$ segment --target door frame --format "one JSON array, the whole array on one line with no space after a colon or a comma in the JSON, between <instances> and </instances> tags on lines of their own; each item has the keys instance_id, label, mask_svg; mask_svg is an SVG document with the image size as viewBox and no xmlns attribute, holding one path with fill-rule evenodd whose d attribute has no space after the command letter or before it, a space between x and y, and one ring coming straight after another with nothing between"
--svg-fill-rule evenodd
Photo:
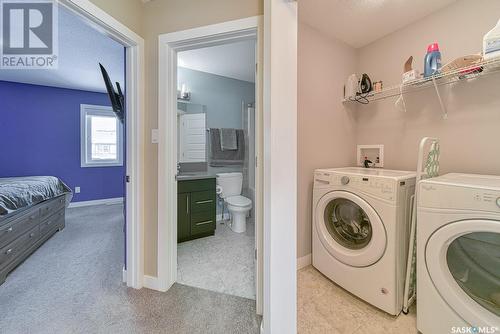
<instances>
[{"instance_id":1,"label":"door frame","mask_svg":"<svg viewBox=\"0 0 500 334\"><path fill-rule=\"evenodd\" d=\"M177 278L177 184L176 180L177 166L177 52L251 39L256 40L256 99L255 103L256 113L256 160L257 158L255 194L256 238L256 308L258 314L262 314L263 304L263 212L262 208L263 196L263 170L261 162L263 158L263 72L262 68L263 42L263 20L261 15L197 28L159 35L159 48L159 116L158 179L158 276L160 290L166 291L174 284Z\"/></svg>"},{"instance_id":2,"label":"door frame","mask_svg":"<svg viewBox=\"0 0 500 334\"><path fill-rule=\"evenodd\" d=\"M126 183L126 201L125 205L126 215L126 254L125 267L123 271L123 279L127 286L137 289L143 288L144 265L143 255L142 192L142 168L143 154L142 150L143 144L142 132L144 108L144 39L97 6L88 0L57 0L58 4L62 5L83 19L95 29L123 45L126 49L126 73L125 78L127 115L125 127L126 137L126 174L130 181Z\"/></svg>"}]
</instances>

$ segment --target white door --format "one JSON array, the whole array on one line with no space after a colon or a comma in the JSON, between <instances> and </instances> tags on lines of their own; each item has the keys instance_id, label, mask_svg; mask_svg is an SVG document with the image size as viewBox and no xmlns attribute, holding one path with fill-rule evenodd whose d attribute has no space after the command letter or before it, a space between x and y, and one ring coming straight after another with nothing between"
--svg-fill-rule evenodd
<instances>
[{"instance_id":1,"label":"white door","mask_svg":"<svg viewBox=\"0 0 500 334\"><path fill-rule=\"evenodd\" d=\"M332 191L321 198L316 208L315 219L315 226L319 239L323 245L334 258L347 265L355 267L364 267L369 266L377 262L383 255L385 251L387 241L385 228L381 220L375 210L365 201L361 198L351 193L343 191Z\"/></svg>"},{"instance_id":2,"label":"white door","mask_svg":"<svg viewBox=\"0 0 500 334\"><path fill-rule=\"evenodd\" d=\"M201 162L206 161L206 113L200 113L198 114L185 114L180 116L180 153L179 162Z\"/></svg>"},{"instance_id":3,"label":"white door","mask_svg":"<svg viewBox=\"0 0 500 334\"><path fill-rule=\"evenodd\" d=\"M479 219L453 222L439 229L429 238L425 251L425 258L429 275L439 293L449 306L465 321L473 326L498 326L500 322L500 221Z\"/></svg>"}]
</instances>

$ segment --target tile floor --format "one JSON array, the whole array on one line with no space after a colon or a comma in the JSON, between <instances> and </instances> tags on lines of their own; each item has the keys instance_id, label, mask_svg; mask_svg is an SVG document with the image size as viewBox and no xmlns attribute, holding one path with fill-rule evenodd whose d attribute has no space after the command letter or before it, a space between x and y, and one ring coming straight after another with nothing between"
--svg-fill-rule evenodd
<instances>
[{"instance_id":1,"label":"tile floor","mask_svg":"<svg viewBox=\"0 0 500 334\"><path fill-rule=\"evenodd\" d=\"M217 222L215 235L178 244L178 273L177 282L181 284L251 299L255 299L255 285L254 277L255 273L254 256L255 235L253 222L247 222L247 232L239 234L234 232L224 224Z\"/></svg>"},{"instance_id":2,"label":"tile floor","mask_svg":"<svg viewBox=\"0 0 500 334\"><path fill-rule=\"evenodd\" d=\"M310 333L319 334L379 334L418 334L416 327L416 310L413 306L408 315L402 314L398 317L394 317L379 310L347 292L332 282L311 266L298 271L298 334Z\"/></svg>"}]
</instances>

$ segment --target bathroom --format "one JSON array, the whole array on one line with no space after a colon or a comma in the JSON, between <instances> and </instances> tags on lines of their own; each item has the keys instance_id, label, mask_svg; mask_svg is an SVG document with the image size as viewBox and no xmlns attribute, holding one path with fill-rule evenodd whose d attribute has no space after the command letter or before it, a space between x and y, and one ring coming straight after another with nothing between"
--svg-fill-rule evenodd
<instances>
[{"instance_id":1,"label":"bathroom","mask_svg":"<svg viewBox=\"0 0 500 334\"><path fill-rule=\"evenodd\" d=\"M255 39L227 44L179 52L177 74L178 93L177 106L177 243L177 279L178 283L237 296L255 299L255 203L256 156L255 139L256 124L255 99Z\"/></svg>"}]
</instances>

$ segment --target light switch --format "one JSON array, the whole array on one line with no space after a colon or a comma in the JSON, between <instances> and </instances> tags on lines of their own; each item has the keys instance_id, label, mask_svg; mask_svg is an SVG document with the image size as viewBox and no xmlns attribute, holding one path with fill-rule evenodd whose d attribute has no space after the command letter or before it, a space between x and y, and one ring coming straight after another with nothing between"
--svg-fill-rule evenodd
<instances>
[{"instance_id":1,"label":"light switch","mask_svg":"<svg viewBox=\"0 0 500 334\"><path fill-rule=\"evenodd\" d=\"M159 138L158 129L152 129L151 138L151 140L153 144L157 144L159 142Z\"/></svg>"},{"instance_id":2,"label":"light switch","mask_svg":"<svg viewBox=\"0 0 500 334\"><path fill-rule=\"evenodd\" d=\"M75 187L75 193L77 193L77 194L81 192L81 190L79 186Z\"/></svg>"}]
</instances>

